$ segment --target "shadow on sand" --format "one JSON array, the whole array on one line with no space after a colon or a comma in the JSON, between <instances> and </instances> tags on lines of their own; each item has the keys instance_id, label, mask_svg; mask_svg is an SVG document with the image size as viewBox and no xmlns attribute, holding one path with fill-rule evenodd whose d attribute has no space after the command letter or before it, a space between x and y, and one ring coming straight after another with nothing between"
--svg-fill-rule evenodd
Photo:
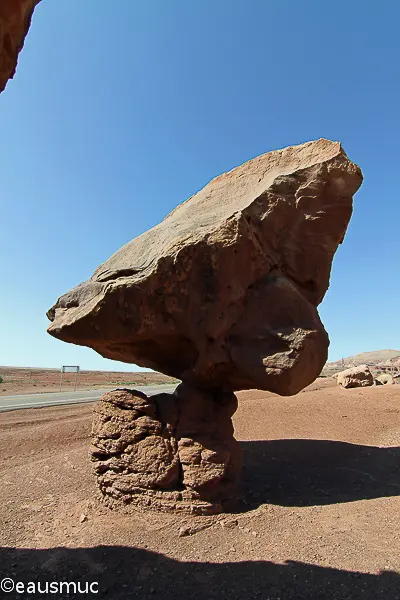
<instances>
[{"instance_id":1,"label":"shadow on sand","mask_svg":"<svg viewBox=\"0 0 400 600\"><path fill-rule=\"evenodd\" d=\"M79 595L70 590L71 594L3 594L2 598L105 598L115 600L126 598L139 599L210 600L304 600L400 600L400 575L386 570L376 575L338 570L292 561L282 564L260 561L216 564L210 563L179 562L149 551L125 547L100 546L95 548L33 550L0 548L0 578L9 577L26 585L30 582L41 582L43 592L45 582L81 582L81 589L85 589L85 583L98 582L98 594Z\"/></svg>"},{"instance_id":2,"label":"shadow on sand","mask_svg":"<svg viewBox=\"0 0 400 600\"><path fill-rule=\"evenodd\" d=\"M118 546L101 546L90 548L53 548L44 550L0 548L0 580L9 577L26 585L30 582L41 582L43 588L46 582L80 582L83 590L86 583L98 582L98 594L75 594L71 588L69 593L54 594L39 593L33 594L0 593L0 598L104 598L111 599L244 600L400 600L400 574L389 571L373 574L347 571L292 561L281 564L264 561L252 561L221 563L181 562L147 550ZM273 503L288 506L302 506L346 502L369 498L398 495L400 491L400 448L380 448L333 441L292 439L286 440L243 442L245 454L244 483L247 510L263 503Z\"/></svg>"},{"instance_id":3,"label":"shadow on sand","mask_svg":"<svg viewBox=\"0 0 400 600\"><path fill-rule=\"evenodd\" d=\"M244 454L243 487L247 506L253 508L260 504L269 503L287 506L307 506L339 503L390 496L400 495L400 447L375 447L335 441L306 439L280 439L269 441L252 441L242 442Z\"/></svg>"}]
</instances>

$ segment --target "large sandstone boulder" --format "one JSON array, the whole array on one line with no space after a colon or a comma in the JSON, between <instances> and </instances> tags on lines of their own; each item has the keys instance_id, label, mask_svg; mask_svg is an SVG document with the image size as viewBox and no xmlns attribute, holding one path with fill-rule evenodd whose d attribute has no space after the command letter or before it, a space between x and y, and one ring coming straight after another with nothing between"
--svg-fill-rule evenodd
<instances>
[{"instance_id":1,"label":"large sandstone boulder","mask_svg":"<svg viewBox=\"0 0 400 600\"><path fill-rule=\"evenodd\" d=\"M328 287L332 259L338 246L342 242L352 210L352 197L362 182L361 170L348 159L339 143L323 139L264 154L216 178L174 210L158 225L128 243L97 269L91 279L60 298L48 314L51 322L48 332L61 340L91 347L105 357L155 369L194 385L232 390L255 388L270 390L285 395L295 394L315 379L326 362L329 340L316 309Z\"/></svg>"},{"instance_id":2,"label":"large sandstone boulder","mask_svg":"<svg viewBox=\"0 0 400 600\"><path fill-rule=\"evenodd\" d=\"M376 381L377 385L390 385L395 384L395 380L393 376L391 374L387 373L382 373L376 377Z\"/></svg>"},{"instance_id":3,"label":"large sandstone boulder","mask_svg":"<svg viewBox=\"0 0 400 600\"><path fill-rule=\"evenodd\" d=\"M23 46L25 38L28 32L33 12L35 7L41 0L0 0L0 93L4 90L8 80L14 76L16 69L18 59L18 55Z\"/></svg>"},{"instance_id":4,"label":"large sandstone boulder","mask_svg":"<svg viewBox=\"0 0 400 600\"><path fill-rule=\"evenodd\" d=\"M366 365L362 365L347 369L338 374L337 379L337 384L345 388L364 387L373 385L374 381L374 378L368 366Z\"/></svg>"},{"instance_id":5,"label":"large sandstone boulder","mask_svg":"<svg viewBox=\"0 0 400 600\"><path fill-rule=\"evenodd\" d=\"M259 388L285 395L294 394L316 379L326 361L329 341L316 309L328 288L332 257L344 236L352 209L352 197L362 182L361 170L349 160L338 142L320 140L263 155L212 180L206 187L175 209L164 221L124 246L96 270L91 279L60 298L48 314L52 322L48 332L59 339L93 348L103 356L156 369L183 381L174 394L149 398L136 392L116 391L105 395L95 409L92 455L101 492L110 506L129 504L201 513L219 511L235 496L240 468L240 453L234 437L231 417L236 408L235 390Z\"/></svg>"}]
</instances>

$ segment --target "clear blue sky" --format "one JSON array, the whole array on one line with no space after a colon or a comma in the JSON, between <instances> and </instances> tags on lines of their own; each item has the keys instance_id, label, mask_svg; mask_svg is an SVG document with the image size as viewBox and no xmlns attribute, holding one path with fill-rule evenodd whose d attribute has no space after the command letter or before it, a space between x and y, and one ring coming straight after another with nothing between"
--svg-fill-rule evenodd
<instances>
[{"instance_id":1,"label":"clear blue sky","mask_svg":"<svg viewBox=\"0 0 400 600\"><path fill-rule=\"evenodd\" d=\"M1 326L0 365L58 367L62 364L80 364L82 368L131 370L131 366L105 360L93 351L57 341L45 333L48 322L45 313L58 297L85 279L121 245L160 221L168 212L218 174L266 151L322 137L340 140L351 159L360 164L366 180L355 198L355 210L346 239L335 258L330 289L319 311L331 338L330 359L375 349L400 347L398 310L400 293L399 260L399 120L400 98L398 25L400 8L395 0L367 4L361 0L326 2L316 0L269 2L262 0L117 0L43 0L36 10L15 78L0 97L1 143L1 284L0 304Z\"/></svg>"}]
</instances>

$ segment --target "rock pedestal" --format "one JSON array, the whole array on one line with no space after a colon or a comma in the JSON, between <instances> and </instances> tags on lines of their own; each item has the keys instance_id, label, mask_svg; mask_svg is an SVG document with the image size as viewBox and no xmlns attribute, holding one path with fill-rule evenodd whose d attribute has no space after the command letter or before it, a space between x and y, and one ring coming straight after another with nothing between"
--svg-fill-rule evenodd
<instances>
[{"instance_id":1,"label":"rock pedestal","mask_svg":"<svg viewBox=\"0 0 400 600\"><path fill-rule=\"evenodd\" d=\"M237 407L237 399L232 392L212 391L206 392L181 384L174 394L161 394L148 397L139 391L122 389L106 393L95 407L92 434L92 457L99 487L107 504L112 507L130 504L167 511L179 510L196 514L209 514L221 511L226 503L235 498L241 467L241 455L240 446L233 436L233 427L231 418Z\"/></svg>"}]
</instances>

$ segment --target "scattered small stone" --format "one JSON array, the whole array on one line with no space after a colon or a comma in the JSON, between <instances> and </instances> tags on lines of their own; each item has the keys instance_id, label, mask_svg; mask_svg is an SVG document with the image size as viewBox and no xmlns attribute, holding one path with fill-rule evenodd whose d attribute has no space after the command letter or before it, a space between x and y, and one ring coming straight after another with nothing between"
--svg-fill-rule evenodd
<instances>
[{"instance_id":1,"label":"scattered small stone","mask_svg":"<svg viewBox=\"0 0 400 600\"><path fill-rule=\"evenodd\" d=\"M232 529L238 526L238 521L235 519L226 519L222 521L220 521L220 524L222 528Z\"/></svg>"},{"instance_id":2,"label":"scattered small stone","mask_svg":"<svg viewBox=\"0 0 400 600\"><path fill-rule=\"evenodd\" d=\"M180 537L184 537L190 535L191 532L190 527L186 526L179 528L178 536Z\"/></svg>"},{"instance_id":3,"label":"scattered small stone","mask_svg":"<svg viewBox=\"0 0 400 600\"><path fill-rule=\"evenodd\" d=\"M87 514L86 516L83 512L80 516L80 523L83 523L87 521L88 519Z\"/></svg>"}]
</instances>

